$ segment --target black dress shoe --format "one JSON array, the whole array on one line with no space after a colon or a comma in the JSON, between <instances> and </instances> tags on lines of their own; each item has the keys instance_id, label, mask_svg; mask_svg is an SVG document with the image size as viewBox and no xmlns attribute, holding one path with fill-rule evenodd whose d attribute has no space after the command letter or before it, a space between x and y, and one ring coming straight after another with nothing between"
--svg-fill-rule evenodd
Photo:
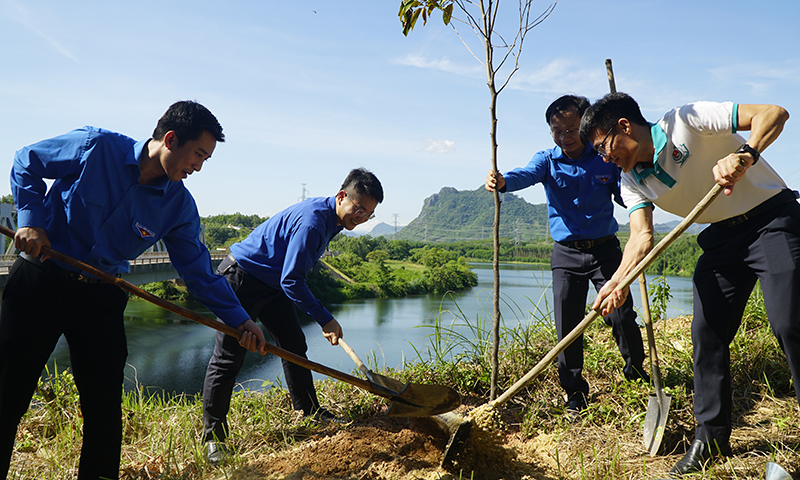
<instances>
[{"instance_id":1,"label":"black dress shoe","mask_svg":"<svg viewBox=\"0 0 800 480\"><path fill-rule=\"evenodd\" d=\"M569 398L565 406L565 410L571 422L576 422L581 418L582 412L586 409L587 405L586 395L582 392L574 392Z\"/></svg>"},{"instance_id":2,"label":"black dress shoe","mask_svg":"<svg viewBox=\"0 0 800 480\"><path fill-rule=\"evenodd\" d=\"M207 441L207 459L209 463L213 466L218 466L224 462L227 458L227 450L224 443L215 441Z\"/></svg>"},{"instance_id":3,"label":"black dress shoe","mask_svg":"<svg viewBox=\"0 0 800 480\"><path fill-rule=\"evenodd\" d=\"M678 461L674 467L670 470L670 478L680 478L686 474L702 471L706 462L717 456L730 456L732 453L730 447L727 443L721 444L713 440L707 442L702 440L695 439L687 452L682 459Z\"/></svg>"}]
</instances>

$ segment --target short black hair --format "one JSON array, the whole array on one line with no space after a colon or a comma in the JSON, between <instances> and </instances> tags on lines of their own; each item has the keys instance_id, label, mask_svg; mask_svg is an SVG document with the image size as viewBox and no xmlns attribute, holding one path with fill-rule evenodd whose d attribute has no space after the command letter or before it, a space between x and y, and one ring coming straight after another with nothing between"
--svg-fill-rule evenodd
<instances>
[{"instance_id":1,"label":"short black hair","mask_svg":"<svg viewBox=\"0 0 800 480\"><path fill-rule=\"evenodd\" d=\"M611 129L621 118L625 118L632 123L647 127L648 123L643 116L637 102L628 94L621 92L617 92L608 94L590 106L584 113L581 120L580 131L580 136L581 140L584 144L589 145L588 136L596 129L602 131Z\"/></svg>"},{"instance_id":2,"label":"short black hair","mask_svg":"<svg viewBox=\"0 0 800 480\"><path fill-rule=\"evenodd\" d=\"M586 97L573 95L563 95L550 104L545 113L546 122L549 126L553 116L558 113L562 113L574 107L577 111L578 117L581 117L586 109L590 106L590 102Z\"/></svg>"},{"instance_id":3,"label":"short black hair","mask_svg":"<svg viewBox=\"0 0 800 480\"><path fill-rule=\"evenodd\" d=\"M378 203L382 203L384 196L381 183L374 174L363 168L358 168L350 171L341 186L341 190L350 193L360 196L367 195L375 199Z\"/></svg>"},{"instance_id":4,"label":"short black hair","mask_svg":"<svg viewBox=\"0 0 800 480\"><path fill-rule=\"evenodd\" d=\"M224 142L225 138L221 126L215 116L204 106L194 101L187 100L173 103L159 120L152 135L155 140L162 140L168 131L174 131L177 137L179 147L183 145L188 141L196 140L201 136L203 131L208 131L219 142Z\"/></svg>"}]
</instances>

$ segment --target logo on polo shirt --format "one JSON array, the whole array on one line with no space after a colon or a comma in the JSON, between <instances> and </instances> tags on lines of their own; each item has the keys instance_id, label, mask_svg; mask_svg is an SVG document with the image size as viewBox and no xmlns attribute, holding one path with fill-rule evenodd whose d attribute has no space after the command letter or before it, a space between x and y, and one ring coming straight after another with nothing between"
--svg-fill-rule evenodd
<instances>
[{"instance_id":1,"label":"logo on polo shirt","mask_svg":"<svg viewBox=\"0 0 800 480\"><path fill-rule=\"evenodd\" d=\"M609 182L613 179L612 175L608 174L600 174L595 176L595 178L603 184L605 184Z\"/></svg>"},{"instance_id":2,"label":"logo on polo shirt","mask_svg":"<svg viewBox=\"0 0 800 480\"><path fill-rule=\"evenodd\" d=\"M142 238L151 238L155 236L155 233L146 227L137 222L135 226L138 232Z\"/></svg>"},{"instance_id":3,"label":"logo on polo shirt","mask_svg":"<svg viewBox=\"0 0 800 480\"><path fill-rule=\"evenodd\" d=\"M680 166L678 167L682 167L685 162L690 158L691 154L685 144L682 144L675 146L672 155L672 160Z\"/></svg>"}]
</instances>

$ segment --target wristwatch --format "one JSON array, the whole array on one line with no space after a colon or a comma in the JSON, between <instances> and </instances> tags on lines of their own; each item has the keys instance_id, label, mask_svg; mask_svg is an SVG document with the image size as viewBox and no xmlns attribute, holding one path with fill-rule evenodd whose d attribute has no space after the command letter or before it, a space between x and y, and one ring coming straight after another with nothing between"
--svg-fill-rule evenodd
<instances>
[{"instance_id":1,"label":"wristwatch","mask_svg":"<svg viewBox=\"0 0 800 480\"><path fill-rule=\"evenodd\" d=\"M742 153L749 153L754 159L751 165L755 165L758 161L760 156L759 152L750 146L745 142L735 153L739 154Z\"/></svg>"}]
</instances>

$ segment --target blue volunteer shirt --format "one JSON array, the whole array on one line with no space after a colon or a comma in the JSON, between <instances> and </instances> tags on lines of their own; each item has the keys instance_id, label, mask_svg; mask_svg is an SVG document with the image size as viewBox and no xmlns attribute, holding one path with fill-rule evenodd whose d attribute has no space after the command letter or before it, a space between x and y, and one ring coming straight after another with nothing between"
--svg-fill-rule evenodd
<instances>
[{"instance_id":1,"label":"blue volunteer shirt","mask_svg":"<svg viewBox=\"0 0 800 480\"><path fill-rule=\"evenodd\" d=\"M334 318L312 294L306 283L306 276L318 259L322 256L331 240L343 227L337 225L335 206L336 197L309 198L309 199L286 208L260 225L244 240L231 246L231 252L241 267L248 273L272 288L280 289L298 306L322 326Z\"/></svg>"},{"instance_id":2,"label":"blue volunteer shirt","mask_svg":"<svg viewBox=\"0 0 800 480\"><path fill-rule=\"evenodd\" d=\"M88 126L23 148L16 153L11 174L11 187L18 212L18 227L44 227L54 249L113 275L129 272L129 260L137 257L162 238L169 252L171 261L193 295L229 325L236 327L249 318L226 280L213 272L209 251L199 240L200 220L194 199L181 181L172 183L166 176L156 185L139 185L139 157L148 141L138 141L114 132ZM48 192L44 179L55 179ZM69 265L50 259L66 269L77 270Z\"/></svg>"},{"instance_id":3,"label":"blue volunteer shirt","mask_svg":"<svg viewBox=\"0 0 800 480\"><path fill-rule=\"evenodd\" d=\"M540 183L545 187L551 236L556 241L570 241L595 239L614 234L619 229L613 214L612 196L622 205L619 194L620 170L613 164L605 163L593 148L587 148L581 157L576 160L570 159L564 155L560 147L556 147L536 153L527 166L514 169L504 174L506 185L506 191L513 192Z\"/></svg>"}]
</instances>

